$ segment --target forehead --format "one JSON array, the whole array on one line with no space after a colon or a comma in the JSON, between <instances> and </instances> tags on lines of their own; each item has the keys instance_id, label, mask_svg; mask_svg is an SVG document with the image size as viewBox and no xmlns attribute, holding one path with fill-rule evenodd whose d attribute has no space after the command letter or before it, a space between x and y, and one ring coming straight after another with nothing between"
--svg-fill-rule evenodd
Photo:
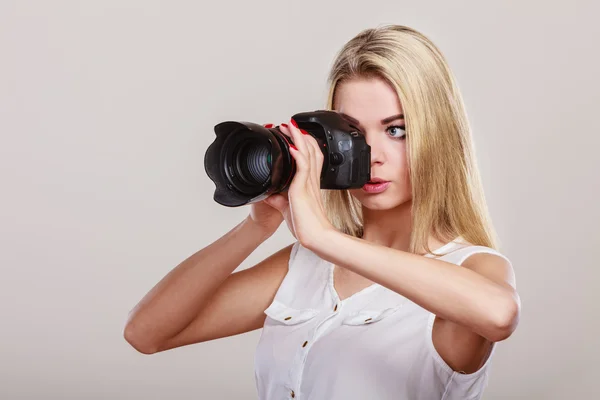
<instances>
[{"instance_id":1,"label":"forehead","mask_svg":"<svg viewBox=\"0 0 600 400\"><path fill-rule=\"evenodd\" d=\"M402 106L395 91L392 86L382 79L378 78L362 78L345 81L337 85L335 95L334 109L358 119L361 123L373 120L379 121L392 115L403 113Z\"/></svg>"}]
</instances>

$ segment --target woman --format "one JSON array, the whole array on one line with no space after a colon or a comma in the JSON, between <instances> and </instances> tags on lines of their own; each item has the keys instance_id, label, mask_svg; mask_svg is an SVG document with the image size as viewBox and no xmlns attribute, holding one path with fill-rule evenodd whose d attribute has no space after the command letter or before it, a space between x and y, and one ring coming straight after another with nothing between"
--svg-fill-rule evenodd
<instances>
[{"instance_id":1,"label":"woman","mask_svg":"<svg viewBox=\"0 0 600 400\"><path fill-rule=\"evenodd\" d=\"M337 56L331 72L328 105L360 128L371 148L371 181L361 189L321 191L318 183L324 158L315 139L291 124L280 124L281 131L292 138L296 146L291 151L298 167L288 192L251 205L249 217L220 239L185 260L152 289L132 311L124 333L126 340L142 353L152 353L263 328L255 359L257 388L260 399L479 399L486 385L495 343L507 339L518 325L520 306L512 265L498 250L478 173L472 139L459 90L442 54L425 36L408 27L394 25L365 30L347 43ZM232 273L256 247L273 234L284 219L297 241L249 269Z\"/></svg>"}]
</instances>

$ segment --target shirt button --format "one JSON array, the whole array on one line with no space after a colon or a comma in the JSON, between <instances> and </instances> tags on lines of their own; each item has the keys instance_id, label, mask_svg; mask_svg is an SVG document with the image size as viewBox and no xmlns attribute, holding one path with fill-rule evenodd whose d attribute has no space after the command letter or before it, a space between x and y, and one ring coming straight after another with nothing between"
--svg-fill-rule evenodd
<instances>
[{"instance_id":1,"label":"shirt button","mask_svg":"<svg viewBox=\"0 0 600 400\"><path fill-rule=\"evenodd\" d=\"M306 340L302 346L303 347L305 347L307 345L308 341L307 342Z\"/></svg>"},{"instance_id":2,"label":"shirt button","mask_svg":"<svg viewBox=\"0 0 600 400\"><path fill-rule=\"evenodd\" d=\"M289 320L293 317L290 316L288 317L286 317L285 320Z\"/></svg>"},{"instance_id":3,"label":"shirt button","mask_svg":"<svg viewBox=\"0 0 600 400\"><path fill-rule=\"evenodd\" d=\"M294 398L295 398L295 394L293 390L291 392L291 397Z\"/></svg>"},{"instance_id":4,"label":"shirt button","mask_svg":"<svg viewBox=\"0 0 600 400\"><path fill-rule=\"evenodd\" d=\"M334 308L334 312L337 311L338 305L336 304Z\"/></svg>"}]
</instances>

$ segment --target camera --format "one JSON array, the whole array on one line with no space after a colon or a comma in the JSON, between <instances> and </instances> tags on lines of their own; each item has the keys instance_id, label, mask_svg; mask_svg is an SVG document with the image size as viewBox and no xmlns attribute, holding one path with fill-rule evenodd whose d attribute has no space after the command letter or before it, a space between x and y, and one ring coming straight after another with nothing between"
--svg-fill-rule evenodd
<instances>
[{"instance_id":1,"label":"camera","mask_svg":"<svg viewBox=\"0 0 600 400\"><path fill-rule=\"evenodd\" d=\"M224 206L235 207L260 201L275 193L287 191L296 171L296 163L289 150L292 139L280 131L279 127L267 128L260 124L240 121L225 121L214 126L216 137L207 150L204 159L205 171L215 185L214 200ZM324 156L323 164L320 180L320 188L335 190L360 188L370 180L371 148L366 142L364 134L335 111L317 110L317 111L297 113L292 117L299 127L315 138Z\"/></svg>"}]
</instances>

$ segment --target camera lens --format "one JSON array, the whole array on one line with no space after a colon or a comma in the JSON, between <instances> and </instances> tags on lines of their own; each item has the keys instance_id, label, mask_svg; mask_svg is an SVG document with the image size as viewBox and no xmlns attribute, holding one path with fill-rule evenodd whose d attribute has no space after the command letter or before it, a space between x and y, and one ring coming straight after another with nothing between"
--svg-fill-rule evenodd
<instances>
[{"instance_id":1,"label":"camera lens","mask_svg":"<svg viewBox=\"0 0 600 400\"><path fill-rule=\"evenodd\" d=\"M236 150L233 158L234 160L236 173L243 182L247 185L261 185L265 183L269 177L271 169L270 150L269 146L261 141L247 140L239 144Z\"/></svg>"}]
</instances>

